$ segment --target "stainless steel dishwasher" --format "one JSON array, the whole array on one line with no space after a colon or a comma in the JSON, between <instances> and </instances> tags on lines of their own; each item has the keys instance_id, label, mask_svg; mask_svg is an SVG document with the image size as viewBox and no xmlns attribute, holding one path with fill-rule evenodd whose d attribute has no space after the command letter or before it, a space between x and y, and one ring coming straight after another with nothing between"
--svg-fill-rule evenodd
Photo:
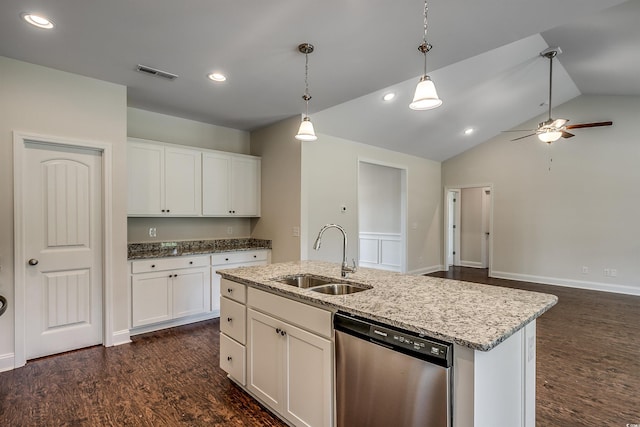
<instances>
[{"instance_id":1,"label":"stainless steel dishwasher","mask_svg":"<svg viewBox=\"0 0 640 427\"><path fill-rule=\"evenodd\" d=\"M334 317L336 360L336 403L338 427L418 427L451 427L451 415L452 345L411 332L342 313L336 313Z\"/></svg>"}]
</instances>

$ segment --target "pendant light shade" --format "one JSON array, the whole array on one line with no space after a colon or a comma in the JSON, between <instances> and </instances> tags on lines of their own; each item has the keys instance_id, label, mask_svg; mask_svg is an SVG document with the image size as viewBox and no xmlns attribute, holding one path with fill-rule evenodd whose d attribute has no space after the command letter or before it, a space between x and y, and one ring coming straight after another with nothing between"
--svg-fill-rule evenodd
<instances>
[{"instance_id":1,"label":"pendant light shade","mask_svg":"<svg viewBox=\"0 0 640 427\"><path fill-rule=\"evenodd\" d=\"M301 141L313 141L317 140L314 129L313 125L308 116L305 116L301 122L298 132L295 138Z\"/></svg>"},{"instance_id":2,"label":"pendant light shade","mask_svg":"<svg viewBox=\"0 0 640 427\"><path fill-rule=\"evenodd\" d=\"M427 20L428 10L428 5L426 0L425 0L424 7L424 30L423 43L418 46L418 50L424 55L424 72L416 88L413 99L409 106L412 110L427 110L436 108L442 105L442 101L438 96L434 83L427 74L427 53L432 49L432 45L427 42L427 32L428 24Z\"/></svg>"},{"instance_id":3,"label":"pendant light shade","mask_svg":"<svg viewBox=\"0 0 640 427\"><path fill-rule=\"evenodd\" d=\"M308 77L308 55L314 51L314 46L309 43L303 43L298 46L299 52L305 54L305 91L302 97L305 102L305 114L301 122L298 132L295 137L297 139L301 141L316 141L317 137L315 133L313 125L309 117L308 110L308 106L311 95L309 94Z\"/></svg>"},{"instance_id":4,"label":"pendant light shade","mask_svg":"<svg viewBox=\"0 0 640 427\"><path fill-rule=\"evenodd\" d=\"M428 75L424 75L420 80L416 88L413 100L409 106L412 110L426 110L436 108L442 105L442 100L438 97L436 89L434 84Z\"/></svg>"}]
</instances>

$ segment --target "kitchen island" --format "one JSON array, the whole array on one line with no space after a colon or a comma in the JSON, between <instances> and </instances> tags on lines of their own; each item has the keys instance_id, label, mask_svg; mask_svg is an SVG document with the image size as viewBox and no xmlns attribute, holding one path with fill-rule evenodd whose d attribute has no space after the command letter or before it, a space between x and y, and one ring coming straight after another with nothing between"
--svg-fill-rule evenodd
<instances>
[{"instance_id":1,"label":"kitchen island","mask_svg":"<svg viewBox=\"0 0 640 427\"><path fill-rule=\"evenodd\" d=\"M260 295L270 295L297 302L332 313L340 311L418 333L453 344L452 417L453 427L482 426L500 427L535 426L535 320L556 303L558 299L552 295L423 276L412 276L371 269L361 269L347 279L340 278L340 265L313 261L294 262L218 271L223 278L254 290L257 300ZM278 278L299 274L306 274L333 279L337 282L348 282L368 289L361 292L345 295L327 295L281 283ZM285 311L274 316L287 316ZM247 355L247 366L252 362ZM325 425L334 425L332 419Z\"/></svg>"}]
</instances>

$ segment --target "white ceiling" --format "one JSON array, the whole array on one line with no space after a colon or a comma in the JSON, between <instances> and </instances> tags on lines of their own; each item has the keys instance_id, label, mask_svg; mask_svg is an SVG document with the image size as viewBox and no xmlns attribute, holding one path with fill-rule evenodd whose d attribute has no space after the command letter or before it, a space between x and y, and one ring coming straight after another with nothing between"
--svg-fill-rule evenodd
<instances>
[{"instance_id":1,"label":"white ceiling","mask_svg":"<svg viewBox=\"0 0 640 427\"><path fill-rule=\"evenodd\" d=\"M296 51L300 42L314 43L316 50L310 57L310 113L317 132L442 161L546 111L548 61L537 54L548 46L561 46L564 52L554 66L554 106L581 94L640 94L640 0L541 0L429 1L429 41L435 48L428 54L429 72L444 103L439 109L419 112L407 108L422 68L422 55L416 50L422 39L422 0L395 1L389 0L273 0L265 3L252 0L135 0L84 1L2 0L0 7L0 55L125 85L130 106L243 130L252 130L303 112L304 56ZM57 24L51 32L30 27L19 18L26 11L45 14ZM139 63L180 75L171 83L134 71ZM229 79L220 85L205 78L211 71L223 71ZM381 97L388 89L398 93L393 102L383 104ZM478 130L469 137L461 133L469 126Z\"/></svg>"}]
</instances>

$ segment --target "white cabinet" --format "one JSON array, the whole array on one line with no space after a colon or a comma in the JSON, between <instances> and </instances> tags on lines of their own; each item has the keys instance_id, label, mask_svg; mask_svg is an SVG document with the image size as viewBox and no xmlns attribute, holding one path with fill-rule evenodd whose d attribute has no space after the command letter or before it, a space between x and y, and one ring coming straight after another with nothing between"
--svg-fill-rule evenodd
<instances>
[{"instance_id":1,"label":"white cabinet","mask_svg":"<svg viewBox=\"0 0 640 427\"><path fill-rule=\"evenodd\" d=\"M221 277L215 270L251 266L255 266L266 265L270 263L270 251L266 249L264 250L253 250L217 253L211 256L211 264L212 268L211 275L212 288L211 295L212 311L220 310L221 282ZM226 289L223 289L223 296L225 296Z\"/></svg>"},{"instance_id":2,"label":"white cabinet","mask_svg":"<svg viewBox=\"0 0 640 427\"><path fill-rule=\"evenodd\" d=\"M246 385L246 351L245 347L246 341L246 286L226 279L221 279L221 285L223 289L221 300L220 321L220 368L229 374L229 376L242 385Z\"/></svg>"},{"instance_id":3,"label":"white cabinet","mask_svg":"<svg viewBox=\"0 0 640 427\"><path fill-rule=\"evenodd\" d=\"M220 152L204 151L202 157L202 212L204 216L260 216L260 158L251 156L229 154Z\"/></svg>"},{"instance_id":4,"label":"white cabinet","mask_svg":"<svg viewBox=\"0 0 640 427\"><path fill-rule=\"evenodd\" d=\"M127 146L128 179L128 216L199 216L201 212L201 201L202 197L201 182L201 150L197 150L150 141L130 139Z\"/></svg>"},{"instance_id":5,"label":"white cabinet","mask_svg":"<svg viewBox=\"0 0 640 427\"><path fill-rule=\"evenodd\" d=\"M182 257L135 261L131 262L131 323L134 328L211 312L211 300L210 296L211 288L209 260L208 255L198 257Z\"/></svg>"},{"instance_id":6,"label":"white cabinet","mask_svg":"<svg viewBox=\"0 0 640 427\"><path fill-rule=\"evenodd\" d=\"M333 399L332 394L333 362L332 343L330 339L321 335L331 335L331 316L330 312L287 299L249 287L248 294L246 360L247 389L262 401L280 414L295 426L331 426L333 422Z\"/></svg>"}]
</instances>

